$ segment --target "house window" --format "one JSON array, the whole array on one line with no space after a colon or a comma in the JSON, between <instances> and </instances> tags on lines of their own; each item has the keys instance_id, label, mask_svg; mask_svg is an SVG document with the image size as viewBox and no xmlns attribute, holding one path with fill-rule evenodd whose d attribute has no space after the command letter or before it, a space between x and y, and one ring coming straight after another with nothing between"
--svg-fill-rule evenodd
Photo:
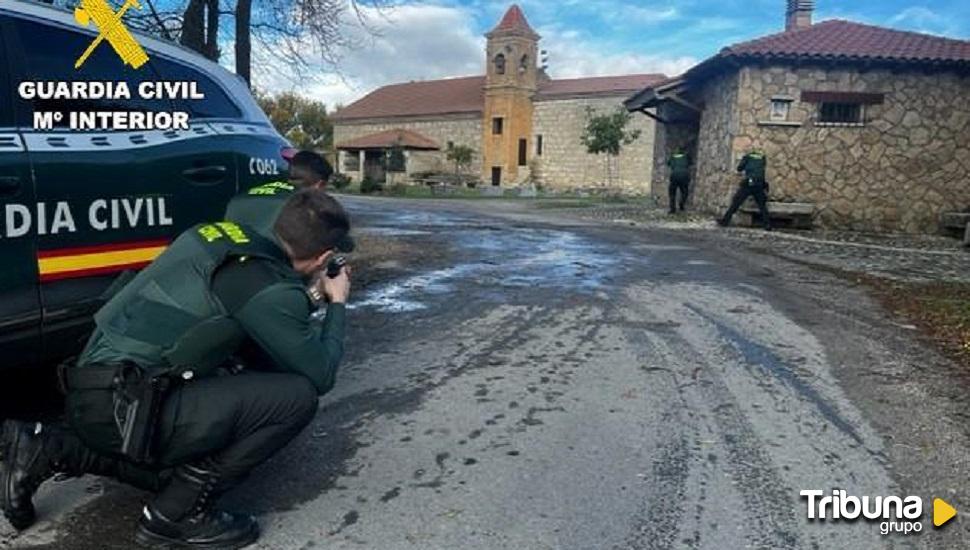
<instances>
[{"instance_id":1,"label":"house window","mask_svg":"<svg viewBox=\"0 0 970 550\"><path fill-rule=\"evenodd\" d=\"M529 59L528 55L523 55L520 60L518 71L523 74L528 68L529 63Z\"/></svg>"},{"instance_id":2,"label":"house window","mask_svg":"<svg viewBox=\"0 0 970 550\"><path fill-rule=\"evenodd\" d=\"M360 151L344 151L343 155L342 172L357 172L359 169L360 155Z\"/></svg>"},{"instance_id":3,"label":"house window","mask_svg":"<svg viewBox=\"0 0 970 550\"><path fill-rule=\"evenodd\" d=\"M518 144L518 166L527 166L527 139L519 139Z\"/></svg>"},{"instance_id":4,"label":"house window","mask_svg":"<svg viewBox=\"0 0 970 550\"><path fill-rule=\"evenodd\" d=\"M492 120L492 135L501 135L503 132L503 117L494 117Z\"/></svg>"},{"instance_id":5,"label":"house window","mask_svg":"<svg viewBox=\"0 0 970 550\"><path fill-rule=\"evenodd\" d=\"M447 140L447 150L450 150L454 148L454 142L449 140L448 142Z\"/></svg>"},{"instance_id":6,"label":"house window","mask_svg":"<svg viewBox=\"0 0 970 550\"><path fill-rule=\"evenodd\" d=\"M536 153L537 157L542 155L543 147L543 136L542 134L538 134L537 136L536 134Z\"/></svg>"},{"instance_id":7,"label":"house window","mask_svg":"<svg viewBox=\"0 0 970 550\"><path fill-rule=\"evenodd\" d=\"M863 121L863 106L859 103L824 102L819 104L819 113L818 122L823 123L861 124Z\"/></svg>"},{"instance_id":8,"label":"house window","mask_svg":"<svg viewBox=\"0 0 970 550\"><path fill-rule=\"evenodd\" d=\"M772 98L770 105L769 121L779 122L788 121L792 100L783 98Z\"/></svg>"},{"instance_id":9,"label":"house window","mask_svg":"<svg viewBox=\"0 0 970 550\"><path fill-rule=\"evenodd\" d=\"M491 169L491 186L498 186L501 184L502 172L502 168L494 165Z\"/></svg>"}]
</instances>

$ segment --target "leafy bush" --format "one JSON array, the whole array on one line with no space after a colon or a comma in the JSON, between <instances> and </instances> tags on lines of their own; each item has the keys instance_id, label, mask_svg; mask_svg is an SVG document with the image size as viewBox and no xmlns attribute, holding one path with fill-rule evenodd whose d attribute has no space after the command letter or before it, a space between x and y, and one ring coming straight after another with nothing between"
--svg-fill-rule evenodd
<instances>
[{"instance_id":1,"label":"leafy bush","mask_svg":"<svg viewBox=\"0 0 970 550\"><path fill-rule=\"evenodd\" d=\"M338 173L332 175L328 182L329 185L338 190L342 190L346 188L350 185L351 181L350 177L344 174Z\"/></svg>"},{"instance_id":2,"label":"leafy bush","mask_svg":"<svg viewBox=\"0 0 970 550\"><path fill-rule=\"evenodd\" d=\"M361 193L366 194L376 193L381 191L383 187L382 183L376 181L369 177L365 177L362 181L360 187Z\"/></svg>"}]
</instances>

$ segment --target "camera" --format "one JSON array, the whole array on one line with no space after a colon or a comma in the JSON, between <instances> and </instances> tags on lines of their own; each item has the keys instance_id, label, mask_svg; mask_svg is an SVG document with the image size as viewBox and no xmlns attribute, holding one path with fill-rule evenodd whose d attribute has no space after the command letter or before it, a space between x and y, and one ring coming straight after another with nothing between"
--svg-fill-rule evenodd
<instances>
[{"instance_id":1,"label":"camera","mask_svg":"<svg viewBox=\"0 0 970 550\"><path fill-rule=\"evenodd\" d=\"M335 256L328 262L326 268L325 273L328 278L333 278L337 277L340 273L341 269L346 265L347 261L344 256Z\"/></svg>"}]
</instances>

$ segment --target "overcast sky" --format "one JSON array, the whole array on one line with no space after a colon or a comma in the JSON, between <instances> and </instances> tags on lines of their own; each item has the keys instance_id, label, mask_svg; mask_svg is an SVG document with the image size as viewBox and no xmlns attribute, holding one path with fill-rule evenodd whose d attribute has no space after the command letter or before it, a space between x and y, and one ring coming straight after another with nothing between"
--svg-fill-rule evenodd
<instances>
[{"instance_id":1,"label":"overcast sky","mask_svg":"<svg viewBox=\"0 0 970 550\"><path fill-rule=\"evenodd\" d=\"M518 2L532 26L543 36L539 47L548 51L550 75L558 77L658 72L675 75L730 44L782 30L786 0L674 0L664 1L576 0L524 0ZM275 91L294 89L331 105L347 104L379 86L402 81L482 74L484 62L484 33L494 26L511 3L493 0L444 1L406 2L369 19L380 35L362 37L360 46L343 53L338 75L322 68L316 82L297 85L274 78L256 77L257 86ZM970 38L970 0L942 0L919 2L900 0L817 0L816 20L838 18L965 39Z\"/></svg>"}]
</instances>

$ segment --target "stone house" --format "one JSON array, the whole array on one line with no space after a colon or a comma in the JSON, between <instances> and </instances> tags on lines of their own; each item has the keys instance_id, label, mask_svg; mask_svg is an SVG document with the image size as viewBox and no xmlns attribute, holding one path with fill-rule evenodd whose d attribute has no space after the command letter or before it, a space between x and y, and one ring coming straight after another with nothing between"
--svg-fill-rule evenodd
<instances>
[{"instance_id":1,"label":"stone house","mask_svg":"<svg viewBox=\"0 0 970 550\"><path fill-rule=\"evenodd\" d=\"M686 147L696 161L693 166L691 200L696 209L722 212L739 181L734 169L740 157L751 148L761 148L767 156L772 201L815 203L818 224L825 227L875 231L936 232L943 211L970 209L970 42L838 20L812 24L813 0L788 0L786 31L730 46L681 75L647 87L627 100L627 109L642 112L659 121L655 141L654 188L657 194L665 193L668 175L665 161L676 147Z\"/></svg>"},{"instance_id":2,"label":"stone house","mask_svg":"<svg viewBox=\"0 0 970 550\"><path fill-rule=\"evenodd\" d=\"M337 170L358 181L366 176L384 182L389 171L403 172L407 178L429 172L451 172L455 168L446 159L446 150L453 145L466 145L476 152L468 172L495 186L519 185L528 182L559 189L605 185L607 158L588 154L581 142L589 110L603 113L622 108L623 100L635 92L664 79L665 75L645 74L551 80L540 66L539 35L531 28L519 6L512 5L495 28L486 34L486 75L392 84L378 89L333 114L335 147L338 151ZM620 191L649 193L652 178L654 123L650 118L634 117L629 128L641 130L639 139L624 149L613 167L613 185ZM405 131L413 143L401 143L398 137ZM393 151L398 162L387 162ZM419 141L424 147L411 146Z\"/></svg>"}]
</instances>

